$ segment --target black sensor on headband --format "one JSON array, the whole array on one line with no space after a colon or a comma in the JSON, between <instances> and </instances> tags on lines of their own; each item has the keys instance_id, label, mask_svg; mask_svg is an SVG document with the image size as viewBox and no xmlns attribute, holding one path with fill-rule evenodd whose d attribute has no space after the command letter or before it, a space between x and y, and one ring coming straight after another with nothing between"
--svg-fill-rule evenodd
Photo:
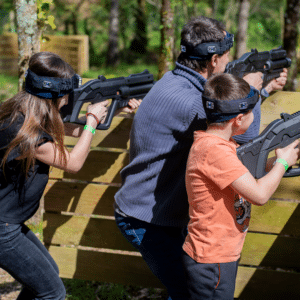
<instances>
[{"instance_id":1,"label":"black sensor on headband","mask_svg":"<svg viewBox=\"0 0 300 300\"><path fill-rule=\"evenodd\" d=\"M76 73L72 78L68 78L50 77L36 75L34 72L28 69L25 76L25 90L29 93L38 97L43 98L50 99L63 97L63 96L68 94L74 90L72 89L78 88L81 84L81 77Z\"/></svg>"},{"instance_id":2,"label":"black sensor on headband","mask_svg":"<svg viewBox=\"0 0 300 300\"><path fill-rule=\"evenodd\" d=\"M193 46L187 43L181 42L181 52L187 54L191 59L202 60L208 59L211 55L215 54L219 54L220 55L231 48L233 45L234 39L234 35L227 32L226 31L226 35L222 41L218 42L202 43L195 46Z\"/></svg>"},{"instance_id":3,"label":"black sensor on headband","mask_svg":"<svg viewBox=\"0 0 300 300\"><path fill-rule=\"evenodd\" d=\"M219 123L230 120L230 119L234 118L239 114L244 114L253 109L259 100L259 93L256 89L252 88L246 98L235 100L229 100L231 101L223 100L211 99L204 96L202 98L204 109L208 120L213 123Z\"/></svg>"}]
</instances>

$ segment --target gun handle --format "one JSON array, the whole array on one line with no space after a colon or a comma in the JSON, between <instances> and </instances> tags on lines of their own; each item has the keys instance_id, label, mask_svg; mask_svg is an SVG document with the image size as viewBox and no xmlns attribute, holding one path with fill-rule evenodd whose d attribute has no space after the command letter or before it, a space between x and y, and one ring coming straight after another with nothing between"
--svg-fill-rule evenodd
<instances>
[{"instance_id":1,"label":"gun handle","mask_svg":"<svg viewBox=\"0 0 300 300\"><path fill-rule=\"evenodd\" d=\"M300 167L296 168L291 168L293 167L289 168L286 172L283 177L295 177L300 175Z\"/></svg>"},{"instance_id":2,"label":"gun handle","mask_svg":"<svg viewBox=\"0 0 300 300\"><path fill-rule=\"evenodd\" d=\"M268 83L275 78L277 78L281 75L280 74L283 70L284 69L279 70L277 70L279 71L275 73L271 73L263 74L262 80L263 78L263 88L267 86Z\"/></svg>"},{"instance_id":3,"label":"gun handle","mask_svg":"<svg viewBox=\"0 0 300 300\"><path fill-rule=\"evenodd\" d=\"M96 129L99 130L105 130L109 129L110 126L115 113L118 108L119 108L117 99L112 99L111 105L109 107L107 115L104 123L103 124L99 123Z\"/></svg>"},{"instance_id":4,"label":"gun handle","mask_svg":"<svg viewBox=\"0 0 300 300\"><path fill-rule=\"evenodd\" d=\"M80 120L78 117L82 107L84 103L85 102L79 101L76 102L70 117L69 120L71 123L75 123L83 125L85 125L86 121Z\"/></svg>"}]
</instances>

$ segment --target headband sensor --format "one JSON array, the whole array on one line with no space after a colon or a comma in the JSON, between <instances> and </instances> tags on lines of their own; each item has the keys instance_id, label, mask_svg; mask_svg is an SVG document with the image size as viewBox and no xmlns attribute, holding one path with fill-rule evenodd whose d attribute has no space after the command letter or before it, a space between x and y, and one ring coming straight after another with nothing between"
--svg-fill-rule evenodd
<instances>
[{"instance_id":1,"label":"headband sensor","mask_svg":"<svg viewBox=\"0 0 300 300\"><path fill-rule=\"evenodd\" d=\"M257 89L251 88L250 92L246 98L236 100L232 100L228 101L224 100L211 99L204 96L202 98L203 104L208 120L214 123L218 123L226 121L231 119L235 117L239 114L244 114L253 109L258 101L259 99L259 93Z\"/></svg>"},{"instance_id":2,"label":"headband sensor","mask_svg":"<svg viewBox=\"0 0 300 300\"><path fill-rule=\"evenodd\" d=\"M234 39L234 35L227 32L226 31L226 35L222 41L220 42L202 43L195 46L190 46L192 45L182 42L181 43L181 52L184 53L189 56L190 59L203 60L204 60L208 59L211 55L216 54L222 55L225 52L230 49L233 45Z\"/></svg>"},{"instance_id":3,"label":"headband sensor","mask_svg":"<svg viewBox=\"0 0 300 300\"><path fill-rule=\"evenodd\" d=\"M28 69L25 76L25 88L26 92L41 98L51 99L63 97L73 91L73 89L78 88L81 84L81 78L77 73L71 78L48 77L42 76L37 75L29 69Z\"/></svg>"}]
</instances>

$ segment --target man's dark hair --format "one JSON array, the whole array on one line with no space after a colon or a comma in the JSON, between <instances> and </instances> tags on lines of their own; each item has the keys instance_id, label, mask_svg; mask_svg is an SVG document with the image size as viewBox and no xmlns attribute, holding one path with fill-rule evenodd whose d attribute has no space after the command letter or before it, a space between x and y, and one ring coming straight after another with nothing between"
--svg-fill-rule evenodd
<instances>
[{"instance_id":1,"label":"man's dark hair","mask_svg":"<svg viewBox=\"0 0 300 300\"><path fill-rule=\"evenodd\" d=\"M225 26L220 22L214 19L209 18L202 16L193 19L188 22L183 28L181 34L181 41L192 46L196 46L201 43L218 42L224 40L224 36ZM208 62L211 60L212 54L205 60L198 60L192 59L185 53L181 52L177 60L177 62L196 71L204 71L207 67Z\"/></svg>"}]
</instances>

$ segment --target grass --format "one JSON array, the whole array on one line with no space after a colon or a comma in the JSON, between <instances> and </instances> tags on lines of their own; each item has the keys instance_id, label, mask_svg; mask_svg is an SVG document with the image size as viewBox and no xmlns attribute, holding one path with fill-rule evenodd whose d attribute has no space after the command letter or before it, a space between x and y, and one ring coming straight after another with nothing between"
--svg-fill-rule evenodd
<instances>
[{"instance_id":1,"label":"grass","mask_svg":"<svg viewBox=\"0 0 300 300\"><path fill-rule=\"evenodd\" d=\"M140 62L142 63L137 63L133 65L124 63L121 64L117 67L90 68L90 70L84 73L82 77L87 78L98 78L98 75L102 75L106 77L107 78L122 77L126 77L132 74L143 72L146 69L156 77L158 72L158 68L157 65L147 64Z\"/></svg>"},{"instance_id":2,"label":"grass","mask_svg":"<svg viewBox=\"0 0 300 300\"><path fill-rule=\"evenodd\" d=\"M117 300L115 299L124 300L129 300L129 294L125 290L124 286L118 284L100 283L93 281L88 281L76 279L63 279L63 281L67 291L67 299L74 300L79 300L83 299L96 300L100 299L103 300Z\"/></svg>"},{"instance_id":3,"label":"grass","mask_svg":"<svg viewBox=\"0 0 300 300\"><path fill-rule=\"evenodd\" d=\"M63 279L64 284L66 288L68 300L87 300L85 299L94 300L135 300L143 300L150 299L163 300L167 298L167 291L160 289L137 287L139 286L126 286L119 284L92 281L88 281L76 279Z\"/></svg>"},{"instance_id":4,"label":"grass","mask_svg":"<svg viewBox=\"0 0 300 300\"><path fill-rule=\"evenodd\" d=\"M18 77L16 76L12 76L8 75L0 74L0 102L9 98L16 94L18 90Z\"/></svg>"}]
</instances>

